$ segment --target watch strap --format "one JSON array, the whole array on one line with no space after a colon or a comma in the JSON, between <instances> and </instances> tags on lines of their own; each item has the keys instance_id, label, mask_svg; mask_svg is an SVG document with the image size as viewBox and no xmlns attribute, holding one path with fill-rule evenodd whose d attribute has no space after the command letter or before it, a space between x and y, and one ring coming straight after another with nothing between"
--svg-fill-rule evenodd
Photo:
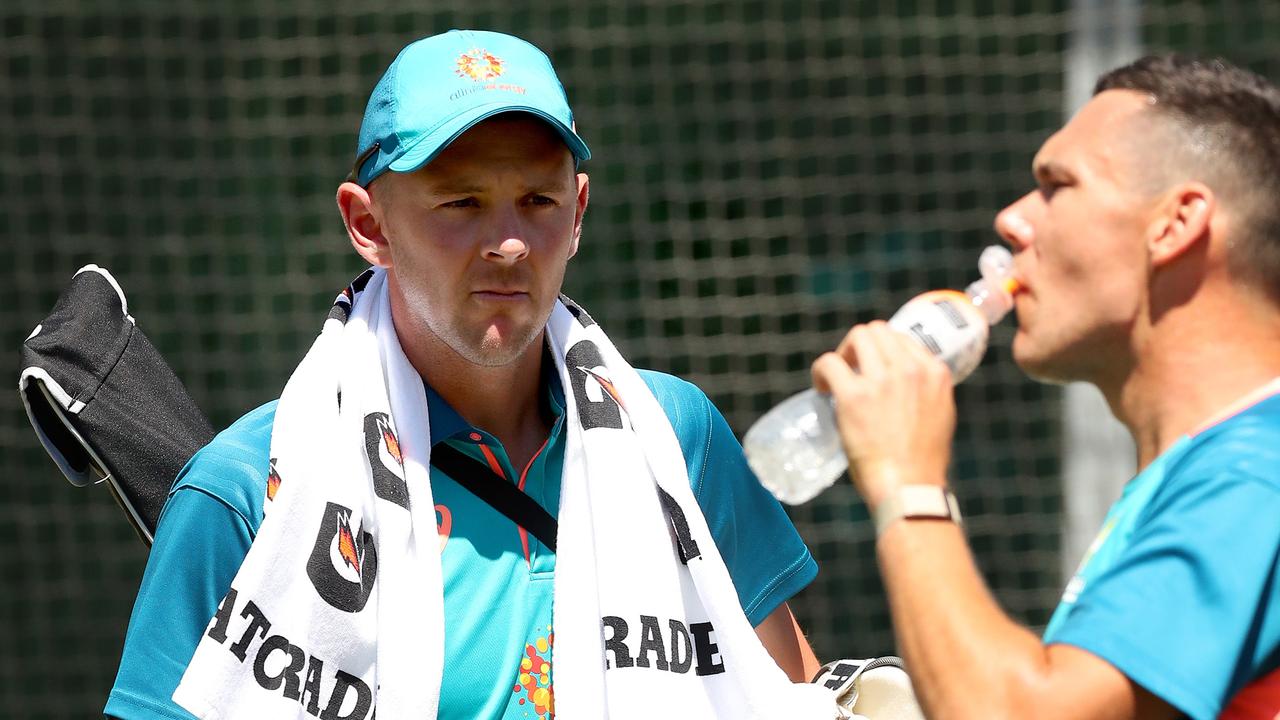
<instances>
[{"instance_id":1,"label":"watch strap","mask_svg":"<svg viewBox=\"0 0 1280 720\"><path fill-rule=\"evenodd\" d=\"M900 519L925 518L950 520L961 526L962 521L958 503L955 497L948 489L934 485L908 484L896 487L879 503L874 512L874 518L877 536L881 535L891 524Z\"/></svg>"}]
</instances>

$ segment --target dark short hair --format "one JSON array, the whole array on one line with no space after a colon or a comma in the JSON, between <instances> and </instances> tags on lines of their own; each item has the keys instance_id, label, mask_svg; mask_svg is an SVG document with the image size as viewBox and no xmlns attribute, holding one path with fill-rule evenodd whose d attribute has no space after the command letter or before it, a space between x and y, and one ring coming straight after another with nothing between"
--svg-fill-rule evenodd
<instances>
[{"instance_id":1,"label":"dark short hair","mask_svg":"<svg viewBox=\"0 0 1280 720\"><path fill-rule=\"evenodd\" d=\"M1227 258L1233 276L1260 286L1280 305L1280 88L1263 77L1220 59L1201 59L1171 54L1145 57L1100 76L1093 94L1115 89L1137 91L1155 98L1151 110L1172 119L1177 127L1192 132L1209 131L1214 140L1214 175L1231 177L1233 187L1248 189L1244 198L1224 198L1224 201L1237 200L1243 226L1234 238L1234 248Z\"/></svg>"}]
</instances>

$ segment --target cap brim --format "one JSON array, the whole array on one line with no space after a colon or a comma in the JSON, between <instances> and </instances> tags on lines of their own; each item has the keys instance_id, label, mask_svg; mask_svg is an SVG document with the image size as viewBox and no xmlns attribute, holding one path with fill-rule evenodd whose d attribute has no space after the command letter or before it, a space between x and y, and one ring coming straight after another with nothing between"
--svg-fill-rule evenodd
<instances>
[{"instance_id":1,"label":"cap brim","mask_svg":"<svg viewBox=\"0 0 1280 720\"><path fill-rule=\"evenodd\" d=\"M496 115L511 112L523 112L532 114L546 121L555 129L578 162L590 159L590 150L575 132L555 117L539 109L527 106L514 106L507 103L496 103L491 105L476 107L451 119L407 148L403 154L388 165L388 169L397 172L412 172L426 165L450 144L468 130L483 121Z\"/></svg>"}]
</instances>

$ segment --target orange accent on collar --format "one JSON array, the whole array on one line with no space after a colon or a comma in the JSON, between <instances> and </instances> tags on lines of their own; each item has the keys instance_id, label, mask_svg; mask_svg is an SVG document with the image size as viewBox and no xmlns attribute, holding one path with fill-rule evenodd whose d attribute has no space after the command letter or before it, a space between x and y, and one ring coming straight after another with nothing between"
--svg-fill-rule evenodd
<instances>
[{"instance_id":1,"label":"orange accent on collar","mask_svg":"<svg viewBox=\"0 0 1280 720\"><path fill-rule=\"evenodd\" d=\"M478 446L493 472L502 478L507 479L500 463L491 449L485 443L479 443ZM545 449L551 439L549 435L527 463L518 480L517 486L519 490L524 491L527 475L534 462ZM529 548L528 532L525 528L517 526L523 552L527 565L531 567L531 556Z\"/></svg>"},{"instance_id":2,"label":"orange accent on collar","mask_svg":"<svg viewBox=\"0 0 1280 720\"><path fill-rule=\"evenodd\" d=\"M506 475L501 465L492 451L486 444L480 443L478 446L482 452L491 470L500 477L507 479Z\"/></svg>"},{"instance_id":3,"label":"orange accent on collar","mask_svg":"<svg viewBox=\"0 0 1280 720\"><path fill-rule=\"evenodd\" d=\"M550 440L550 434L535 453L530 459L521 473L518 483L518 489L524 491L527 475L532 465L546 447ZM531 556L529 548L528 531L523 527L519 527L520 537L527 565L531 570Z\"/></svg>"}]
</instances>

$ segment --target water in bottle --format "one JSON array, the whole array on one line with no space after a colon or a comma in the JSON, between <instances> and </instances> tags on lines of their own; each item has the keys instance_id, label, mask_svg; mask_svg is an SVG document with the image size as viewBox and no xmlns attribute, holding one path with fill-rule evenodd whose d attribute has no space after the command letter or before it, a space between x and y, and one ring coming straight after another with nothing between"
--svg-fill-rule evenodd
<instances>
[{"instance_id":1,"label":"water in bottle","mask_svg":"<svg viewBox=\"0 0 1280 720\"><path fill-rule=\"evenodd\" d=\"M743 441L747 460L762 484L780 500L792 505L808 501L833 483L847 470L847 461L838 432L830 397L809 389L788 398L765 414L748 431ZM887 321L890 327L916 340L950 367L955 383L961 382L978 366L987 346L990 325L999 322L1011 309L1018 282L1012 277L1012 255L1003 246L989 246L979 258L980 278L963 291L940 290L923 293L906 303Z\"/></svg>"}]
</instances>

